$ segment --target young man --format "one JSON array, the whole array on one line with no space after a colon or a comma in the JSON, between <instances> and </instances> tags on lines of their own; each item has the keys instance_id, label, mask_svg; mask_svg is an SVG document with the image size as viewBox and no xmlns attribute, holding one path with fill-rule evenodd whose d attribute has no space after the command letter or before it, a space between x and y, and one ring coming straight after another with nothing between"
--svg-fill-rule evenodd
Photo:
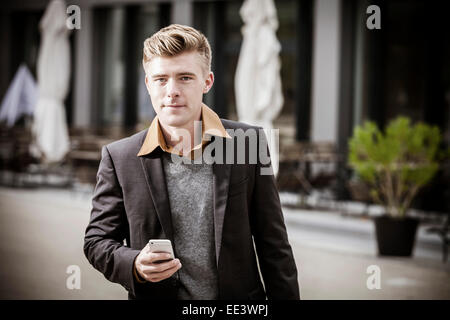
<instances>
[{"instance_id":1,"label":"young man","mask_svg":"<svg viewBox=\"0 0 450 320\"><path fill-rule=\"evenodd\" d=\"M250 140L251 132L259 132L258 128L236 122L220 119L212 110L202 103L202 97L213 86L214 76L210 69L211 53L208 41L199 31L187 26L173 25L162 29L144 42L143 64L146 74L145 82L157 115L148 129L104 147L97 177L90 222L86 230L84 252L90 263L111 281L119 283L128 290L130 299L266 299L300 299L296 266L288 240L273 174L264 174L264 166L260 160L250 161L256 150L262 151L260 138ZM149 239L169 239L172 243L176 258L169 261L165 253L150 252L148 244ZM214 161L198 161L213 143L217 143L214 151L210 152ZM244 139L238 139L238 133L244 133ZM262 278L258 270L257 256Z\"/></svg>"}]
</instances>

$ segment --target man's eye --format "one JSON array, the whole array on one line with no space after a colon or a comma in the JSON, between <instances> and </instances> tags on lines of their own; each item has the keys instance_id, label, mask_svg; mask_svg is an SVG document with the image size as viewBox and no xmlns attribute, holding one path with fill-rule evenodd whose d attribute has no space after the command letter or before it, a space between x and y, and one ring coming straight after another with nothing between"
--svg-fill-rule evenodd
<instances>
[{"instance_id":1,"label":"man's eye","mask_svg":"<svg viewBox=\"0 0 450 320\"><path fill-rule=\"evenodd\" d=\"M154 80L157 82L165 82L165 79L163 78L158 78Z\"/></svg>"},{"instance_id":2,"label":"man's eye","mask_svg":"<svg viewBox=\"0 0 450 320\"><path fill-rule=\"evenodd\" d=\"M183 81L187 81L192 79L192 78L188 76L183 76L185 77L181 77L182 82Z\"/></svg>"}]
</instances>

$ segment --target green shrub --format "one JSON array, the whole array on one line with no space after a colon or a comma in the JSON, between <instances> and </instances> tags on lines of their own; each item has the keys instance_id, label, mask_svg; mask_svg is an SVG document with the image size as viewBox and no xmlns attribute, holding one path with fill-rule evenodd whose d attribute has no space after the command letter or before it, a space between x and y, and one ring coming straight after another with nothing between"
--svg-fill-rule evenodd
<instances>
[{"instance_id":1,"label":"green shrub","mask_svg":"<svg viewBox=\"0 0 450 320\"><path fill-rule=\"evenodd\" d=\"M353 135L349 141L349 164L363 180L367 181L371 187L371 195L374 201L384 206L389 216L403 218L418 190L433 178L439 167L439 163L436 159L439 146L441 139L441 135L438 127L420 123L413 126L408 118L401 116L390 122L383 134L374 122L366 121L364 125L355 127Z\"/></svg>"}]
</instances>

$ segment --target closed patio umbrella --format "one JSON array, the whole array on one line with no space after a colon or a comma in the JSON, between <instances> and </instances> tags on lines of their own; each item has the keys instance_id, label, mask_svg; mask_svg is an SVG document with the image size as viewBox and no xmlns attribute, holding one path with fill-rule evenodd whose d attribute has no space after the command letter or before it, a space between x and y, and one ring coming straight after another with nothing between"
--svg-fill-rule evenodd
<instances>
[{"instance_id":1,"label":"closed patio umbrella","mask_svg":"<svg viewBox=\"0 0 450 320\"><path fill-rule=\"evenodd\" d=\"M41 32L41 44L37 64L38 98L34 114L34 121L32 129L35 139L35 146L43 157L44 162L57 162L63 159L69 148L69 139L64 104L64 100L68 91L70 72L70 50L68 36L70 31L66 26L66 6L63 0L53 0L49 4L39 25Z\"/></svg>"},{"instance_id":2,"label":"closed patio umbrella","mask_svg":"<svg viewBox=\"0 0 450 320\"><path fill-rule=\"evenodd\" d=\"M273 0L245 0L240 12L244 25L242 29L243 40L235 76L235 89L237 113L240 121L261 126L265 129L268 136L274 174L278 173L278 145L277 136L273 134L268 134L273 127L272 121L276 118L280 111L284 101L281 88L280 70L281 66L279 55L281 47L276 35L278 24L276 9Z\"/></svg>"},{"instance_id":3,"label":"closed patio umbrella","mask_svg":"<svg viewBox=\"0 0 450 320\"><path fill-rule=\"evenodd\" d=\"M26 64L22 63L15 75L7 91L0 107L0 121L6 121L7 127L12 127L21 116L26 115L32 115L34 111L34 107L36 102L37 92L37 87L36 82L33 77Z\"/></svg>"}]
</instances>

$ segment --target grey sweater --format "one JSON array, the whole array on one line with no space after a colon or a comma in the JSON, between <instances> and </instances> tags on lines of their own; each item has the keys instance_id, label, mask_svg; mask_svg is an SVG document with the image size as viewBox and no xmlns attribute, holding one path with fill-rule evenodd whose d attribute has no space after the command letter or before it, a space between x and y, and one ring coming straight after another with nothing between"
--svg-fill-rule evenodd
<instances>
[{"instance_id":1,"label":"grey sweater","mask_svg":"<svg viewBox=\"0 0 450 320\"><path fill-rule=\"evenodd\" d=\"M164 153L162 158L168 191L174 234L174 243L177 257L183 266L178 272L179 280L181 285L178 294L178 299L194 299L205 300L218 298L218 281L215 255L213 203L213 180L212 165L202 164L187 164L173 162L169 153Z\"/></svg>"}]
</instances>

